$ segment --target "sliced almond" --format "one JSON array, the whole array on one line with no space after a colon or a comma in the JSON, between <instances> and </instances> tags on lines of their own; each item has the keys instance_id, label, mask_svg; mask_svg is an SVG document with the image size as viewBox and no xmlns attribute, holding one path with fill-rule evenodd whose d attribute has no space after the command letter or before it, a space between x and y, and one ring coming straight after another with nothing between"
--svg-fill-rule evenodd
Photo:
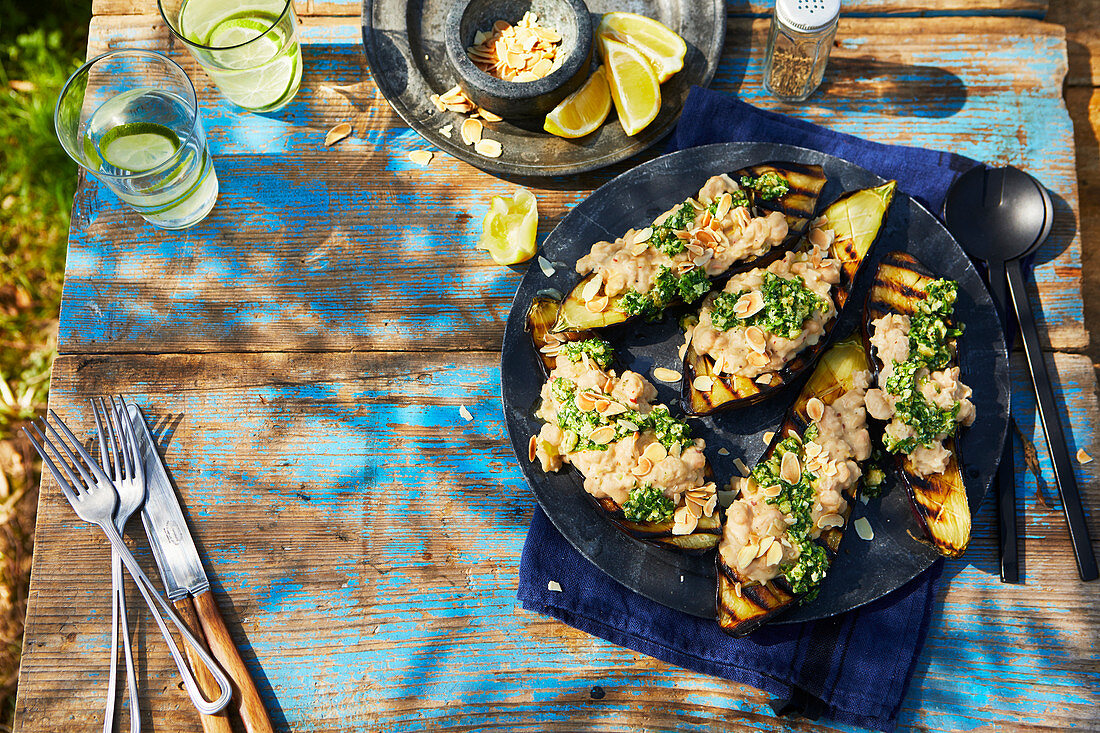
<instances>
[{"instance_id":1,"label":"sliced almond","mask_svg":"<svg viewBox=\"0 0 1100 733\"><path fill-rule=\"evenodd\" d=\"M839 527L843 525L844 521L842 516L831 512L820 517L817 522L817 526L822 529L828 529L834 527Z\"/></svg>"},{"instance_id":2,"label":"sliced almond","mask_svg":"<svg viewBox=\"0 0 1100 733\"><path fill-rule=\"evenodd\" d=\"M743 296L743 297L747 299L748 305L744 317L751 317L763 309L764 305L764 301L762 293L758 291L752 291Z\"/></svg>"},{"instance_id":3,"label":"sliced almond","mask_svg":"<svg viewBox=\"0 0 1100 733\"><path fill-rule=\"evenodd\" d=\"M655 464L667 458L668 452L661 443L651 443L646 448L643 455Z\"/></svg>"},{"instance_id":4,"label":"sliced almond","mask_svg":"<svg viewBox=\"0 0 1100 733\"><path fill-rule=\"evenodd\" d=\"M585 307L589 312L596 313L600 313L606 310L610 300L605 296L600 296L585 303Z\"/></svg>"},{"instance_id":5,"label":"sliced almond","mask_svg":"<svg viewBox=\"0 0 1100 733\"><path fill-rule=\"evenodd\" d=\"M593 431L588 437L592 442L601 445L606 445L613 440L616 432L613 426L603 426Z\"/></svg>"},{"instance_id":6,"label":"sliced almond","mask_svg":"<svg viewBox=\"0 0 1100 733\"><path fill-rule=\"evenodd\" d=\"M815 228L810 230L808 238L811 244L824 249L829 247L833 242L835 238L835 232L832 230L827 230Z\"/></svg>"},{"instance_id":7,"label":"sliced almond","mask_svg":"<svg viewBox=\"0 0 1100 733\"><path fill-rule=\"evenodd\" d=\"M743 570L756 558L757 546L753 543L749 543L739 551L736 561L736 566L738 570Z\"/></svg>"},{"instance_id":8,"label":"sliced almond","mask_svg":"<svg viewBox=\"0 0 1100 733\"><path fill-rule=\"evenodd\" d=\"M778 484L773 484L760 490L760 494L767 498L774 498L779 496L782 492L782 487Z\"/></svg>"},{"instance_id":9,"label":"sliced almond","mask_svg":"<svg viewBox=\"0 0 1100 733\"><path fill-rule=\"evenodd\" d=\"M600 414L604 414L611 404L611 402L605 399L600 398L595 400L594 403L596 412Z\"/></svg>"},{"instance_id":10,"label":"sliced almond","mask_svg":"<svg viewBox=\"0 0 1100 733\"><path fill-rule=\"evenodd\" d=\"M758 354L764 354L767 346L767 341L764 333L758 326L749 326L745 332L745 338L750 347Z\"/></svg>"},{"instance_id":11,"label":"sliced almond","mask_svg":"<svg viewBox=\"0 0 1100 733\"><path fill-rule=\"evenodd\" d=\"M1093 458L1087 453L1083 449L1079 449L1076 453L1076 458L1079 464L1086 464L1092 462Z\"/></svg>"},{"instance_id":12,"label":"sliced almond","mask_svg":"<svg viewBox=\"0 0 1100 733\"><path fill-rule=\"evenodd\" d=\"M783 455L780 470L780 478L789 484L796 484L800 479L802 471L798 458L794 452L788 452Z\"/></svg>"},{"instance_id":13,"label":"sliced almond","mask_svg":"<svg viewBox=\"0 0 1100 733\"><path fill-rule=\"evenodd\" d=\"M504 119L503 118L488 110L478 107L476 113L484 120L491 123L500 122Z\"/></svg>"},{"instance_id":14,"label":"sliced almond","mask_svg":"<svg viewBox=\"0 0 1100 733\"><path fill-rule=\"evenodd\" d=\"M725 217L732 207L732 196L729 192L725 193L719 198L718 205L715 212L715 218L720 219Z\"/></svg>"},{"instance_id":15,"label":"sliced almond","mask_svg":"<svg viewBox=\"0 0 1100 733\"><path fill-rule=\"evenodd\" d=\"M824 412L825 405L818 397L812 397L807 403L806 410L808 415L812 421L816 422L822 419Z\"/></svg>"},{"instance_id":16,"label":"sliced almond","mask_svg":"<svg viewBox=\"0 0 1100 733\"><path fill-rule=\"evenodd\" d=\"M711 391L714 385L714 381L711 377L704 375L700 375L693 380L692 385L695 389L703 392L707 392Z\"/></svg>"},{"instance_id":17,"label":"sliced almond","mask_svg":"<svg viewBox=\"0 0 1100 733\"><path fill-rule=\"evenodd\" d=\"M444 103L441 99L440 95L434 94L430 96L430 100L440 113L446 111L446 107Z\"/></svg>"},{"instance_id":18,"label":"sliced almond","mask_svg":"<svg viewBox=\"0 0 1100 733\"><path fill-rule=\"evenodd\" d=\"M536 460L537 454L537 436L532 435L529 442L529 459L532 463Z\"/></svg>"},{"instance_id":19,"label":"sliced almond","mask_svg":"<svg viewBox=\"0 0 1100 733\"><path fill-rule=\"evenodd\" d=\"M742 295L734 305L733 310L734 314L740 318L744 318L747 317L748 310L751 304L750 292Z\"/></svg>"},{"instance_id":20,"label":"sliced almond","mask_svg":"<svg viewBox=\"0 0 1100 733\"><path fill-rule=\"evenodd\" d=\"M408 158L415 164L426 167L432 159L433 155L432 151L422 150L416 150L408 153Z\"/></svg>"},{"instance_id":21,"label":"sliced almond","mask_svg":"<svg viewBox=\"0 0 1100 733\"><path fill-rule=\"evenodd\" d=\"M631 421L627 420L620 420L616 423L624 429L634 433L637 433L641 428L635 423Z\"/></svg>"},{"instance_id":22,"label":"sliced almond","mask_svg":"<svg viewBox=\"0 0 1100 733\"><path fill-rule=\"evenodd\" d=\"M775 435L774 431L768 431L761 437L765 445L770 445Z\"/></svg>"},{"instance_id":23,"label":"sliced almond","mask_svg":"<svg viewBox=\"0 0 1100 733\"><path fill-rule=\"evenodd\" d=\"M622 404L617 402L609 402L608 407L602 411L603 415L610 417L621 414L627 411L629 408Z\"/></svg>"},{"instance_id":24,"label":"sliced almond","mask_svg":"<svg viewBox=\"0 0 1100 733\"><path fill-rule=\"evenodd\" d=\"M581 297L582 301L589 301L595 298L598 294L603 286L603 282L602 278L598 276L593 276L581 291Z\"/></svg>"},{"instance_id":25,"label":"sliced almond","mask_svg":"<svg viewBox=\"0 0 1100 733\"><path fill-rule=\"evenodd\" d=\"M644 253L650 246L645 242L641 242L639 243L635 243L631 245L630 250L631 254L636 257Z\"/></svg>"},{"instance_id":26,"label":"sliced almond","mask_svg":"<svg viewBox=\"0 0 1100 733\"><path fill-rule=\"evenodd\" d=\"M353 127L347 122L342 122L330 129L326 136L324 143L326 147L330 146L350 135Z\"/></svg>"},{"instance_id":27,"label":"sliced almond","mask_svg":"<svg viewBox=\"0 0 1100 733\"><path fill-rule=\"evenodd\" d=\"M865 517L861 517L853 522L853 527L860 538L866 541L871 541L874 537L874 532L867 518Z\"/></svg>"},{"instance_id":28,"label":"sliced almond","mask_svg":"<svg viewBox=\"0 0 1100 733\"><path fill-rule=\"evenodd\" d=\"M692 263L698 267L703 267L708 264L713 257L713 251L708 250L692 259Z\"/></svg>"},{"instance_id":29,"label":"sliced almond","mask_svg":"<svg viewBox=\"0 0 1100 733\"><path fill-rule=\"evenodd\" d=\"M636 466L631 471L632 475L639 478L648 475L652 470L653 464L649 459L644 456L640 457Z\"/></svg>"},{"instance_id":30,"label":"sliced almond","mask_svg":"<svg viewBox=\"0 0 1100 733\"><path fill-rule=\"evenodd\" d=\"M538 264L540 269L546 277L552 277L556 272L556 270L550 262L540 255L538 258Z\"/></svg>"},{"instance_id":31,"label":"sliced almond","mask_svg":"<svg viewBox=\"0 0 1100 733\"><path fill-rule=\"evenodd\" d=\"M689 534L697 528L698 524L698 517L694 515L686 505L678 508L674 515L674 524L672 531L672 535L684 535Z\"/></svg>"},{"instance_id":32,"label":"sliced almond","mask_svg":"<svg viewBox=\"0 0 1100 733\"><path fill-rule=\"evenodd\" d=\"M765 367L769 362L769 358L764 354L753 351L748 354L747 360L752 367L760 368Z\"/></svg>"},{"instance_id":33,"label":"sliced almond","mask_svg":"<svg viewBox=\"0 0 1100 733\"><path fill-rule=\"evenodd\" d=\"M448 138L452 137L453 124L449 124L439 128L439 133Z\"/></svg>"},{"instance_id":34,"label":"sliced almond","mask_svg":"<svg viewBox=\"0 0 1100 733\"><path fill-rule=\"evenodd\" d=\"M812 441L805 444L804 449L805 456L809 459L812 459L820 455L822 451L822 445Z\"/></svg>"},{"instance_id":35,"label":"sliced almond","mask_svg":"<svg viewBox=\"0 0 1100 733\"><path fill-rule=\"evenodd\" d=\"M783 554L783 546L779 543L775 543L771 545L765 559L765 561L768 566L776 565L781 561Z\"/></svg>"},{"instance_id":36,"label":"sliced almond","mask_svg":"<svg viewBox=\"0 0 1100 733\"><path fill-rule=\"evenodd\" d=\"M775 542L775 537L768 535L763 538L760 543L760 546L757 551L756 557L758 558L763 556L768 553L769 550Z\"/></svg>"},{"instance_id":37,"label":"sliced almond","mask_svg":"<svg viewBox=\"0 0 1100 733\"><path fill-rule=\"evenodd\" d=\"M669 450L669 455L678 458L680 457L683 449L683 444L679 442L674 442Z\"/></svg>"},{"instance_id":38,"label":"sliced almond","mask_svg":"<svg viewBox=\"0 0 1100 733\"><path fill-rule=\"evenodd\" d=\"M747 477L752 473L748 467L740 457L734 459L734 464L737 469L743 477Z\"/></svg>"},{"instance_id":39,"label":"sliced almond","mask_svg":"<svg viewBox=\"0 0 1100 733\"><path fill-rule=\"evenodd\" d=\"M547 589L551 592L562 592L562 588L560 584L556 581L550 580L547 585Z\"/></svg>"},{"instance_id":40,"label":"sliced almond","mask_svg":"<svg viewBox=\"0 0 1100 733\"><path fill-rule=\"evenodd\" d=\"M704 249L698 245L689 243L684 246L686 250L694 255L701 255L704 251Z\"/></svg>"},{"instance_id":41,"label":"sliced almond","mask_svg":"<svg viewBox=\"0 0 1100 733\"><path fill-rule=\"evenodd\" d=\"M746 228L751 224L753 217L747 208L742 206L743 207L737 207L734 211L733 220L742 229Z\"/></svg>"},{"instance_id":42,"label":"sliced almond","mask_svg":"<svg viewBox=\"0 0 1100 733\"><path fill-rule=\"evenodd\" d=\"M758 384L764 386L768 386L772 384L773 379L773 375L770 371L757 376L754 381Z\"/></svg>"},{"instance_id":43,"label":"sliced almond","mask_svg":"<svg viewBox=\"0 0 1100 733\"><path fill-rule=\"evenodd\" d=\"M474 144L482 139L483 124L480 120L473 118L468 118L462 123L461 130L461 136L464 143L468 145Z\"/></svg>"},{"instance_id":44,"label":"sliced almond","mask_svg":"<svg viewBox=\"0 0 1100 733\"><path fill-rule=\"evenodd\" d=\"M710 245L716 243L718 239L715 233L709 229L701 229L694 232L694 237L697 242L700 242L705 245Z\"/></svg>"},{"instance_id":45,"label":"sliced almond","mask_svg":"<svg viewBox=\"0 0 1100 733\"><path fill-rule=\"evenodd\" d=\"M653 375L657 380L668 383L674 383L680 381L682 378L682 374L674 370L662 367L658 367L653 370Z\"/></svg>"},{"instance_id":46,"label":"sliced almond","mask_svg":"<svg viewBox=\"0 0 1100 733\"><path fill-rule=\"evenodd\" d=\"M647 227L635 233L633 240L634 244L647 242L651 239L653 232L653 227Z\"/></svg>"},{"instance_id":47,"label":"sliced almond","mask_svg":"<svg viewBox=\"0 0 1100 733\"><path fill-rule=\"evenodd\" d=\"M484 157L493 158L497 158L502 155L503 149L500 142L492 139L484 138L477 142L474 146L475 151Z\"/></svg>"},{"instance_id":48,"label":"sliced almond","mask_svg":"<svg viewBox=\"0 0 1100 733\"><path fill-rule=\"evenodd\" d=\"M591 412L595 410L595 403L590 396L584 393L578 393L574 399L575 404L578 409L584 412Z\"/></svg>"},{"instance_id":49,"label":"sliced almond","mask_svg":"<svg viewBox=\"0 0 1100 733\"><path fill-rule=\"evenodd\" d=\"M742 584L739 582L734 582L734 590L737 597L740 598L742 597Z\"/></svg>"},{"instance_id":50,"label":"sliced almond","mask_svg":"<svg viewBox=\"0 0 1100 733\"><path fill-rule=\"evenodd\" d=\"M718 449L717 453L720 455L725 456L729 455L729 450L723 447Z\"/></svg>"}]
</instances>

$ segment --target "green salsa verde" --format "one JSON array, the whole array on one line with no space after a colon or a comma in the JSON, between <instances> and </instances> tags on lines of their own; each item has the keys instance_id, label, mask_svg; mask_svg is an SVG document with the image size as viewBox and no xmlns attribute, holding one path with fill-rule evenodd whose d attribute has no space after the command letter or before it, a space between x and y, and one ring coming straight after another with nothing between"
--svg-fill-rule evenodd
<instances>
[{"instance_id":1,"label":"green salsa verde","mask_svg":"<svg viewBox=\"0 0 1100 733\"><path fill-rule=\"evenodd\" d=\"M735 293L723 292L717 295L712 305L711 318L714 327L725 332L736 327L757 326L763 330L788 339L795 339L802 332L804 323L817 310L824 312L830 307L830 301L819 296L806 286L804 280L799 276L784 278L771 272L765 272L762 287L763 308L755 314L746 318L739 318L734 311L734 306L747 291L739 291Z\"/></svg>"}]
</instances>

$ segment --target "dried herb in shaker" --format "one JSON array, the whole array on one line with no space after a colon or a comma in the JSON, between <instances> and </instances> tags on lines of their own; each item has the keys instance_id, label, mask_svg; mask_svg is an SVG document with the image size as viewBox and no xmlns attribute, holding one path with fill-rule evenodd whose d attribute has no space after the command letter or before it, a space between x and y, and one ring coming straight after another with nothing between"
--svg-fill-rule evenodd
<instances>
[{"instance_id":1,"label":"dried herb in shaker","mask_svg":"<svg viewBox=\"0 0 1100 733\"><path fill-rule=\"evenodd\" d=\"M765 86L771 94L781 100L796 102L804 101L817 89L823 78L839 18L840 0L777 0L773 13L765 60Z\"/></svg>"}]
</instances>

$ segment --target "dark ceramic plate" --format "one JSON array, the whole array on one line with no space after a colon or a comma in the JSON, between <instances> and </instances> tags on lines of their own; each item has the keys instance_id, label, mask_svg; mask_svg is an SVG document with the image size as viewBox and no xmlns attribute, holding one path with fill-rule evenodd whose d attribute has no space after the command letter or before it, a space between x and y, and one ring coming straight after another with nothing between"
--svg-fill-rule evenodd
<instances>
[{"instance_id":1,"label":"dark ceramic plate","mask_svg":"<svg viewBox=\"0 0 1100 733\"><path fill-rule=\"evenodd\" d=\"M579 552L623 585L659 603L699 617L714 617L715 575L713 552L699 557L687 557L634 540L617 529L588 499L579 474L570 468L549 475L527 460L528 440L542 424L533 415L544 379L524 328L525 314L536 293L551 287L565 293L579 280L572 266L598 240L616 238L632 226L643 226L672 205L695 193L709 176L772 160L822 164L829 180L820 200L827 204L846 191L877 185L883 180L859 166L820 152L775 144L731 143L690 149L654 159L611 180L575 207L546 239L542 253L558 267L550 279L536 265L529 268L519 287L506 325L501 364L502 394L509 434L521 467L547 517ZM957 317L967 326L958 346L963 376L973 388L978 414L975 424L961 433L959 444L971 511L977 510L990 485L1005 438L1010 395L1008 363L1002 330L989 296L975 268L943 226L925 208L899 192L889 212L886 227L860 273L852 297L833 333L840 338L857 328L869 284L879 260L890 250L909 251L937 274L959 282ZM868 543L849 529L817 599L777 619L778 623L824 618L859 607L898 588L931 565L938 556L923 543L904 488L891 475L881 498L856 504L851 518L867 517L876 536ZM706 454L720 484L739 474L732 462L739 457L752 467L764 450L763 433L776 429L802 385L800 380L762 404L690 422L695 436L706 439ZM618 368L630 368L648 377L658 387L658 399L682 414L678 388L652 379L654 366L683 370L676 351L682 342L677 313L671 312L654 324L624 324L603 334L616 346ZM725 446L729 456L717 454Z\"/></svg>"},{"instance_id":2,"label":"dark ceramic plate","mask_svg":"<svg viewBox=\"0 0 1100 733\"><path fill-rule=\"evenodd\" d=\"M447 59L443 36L444 22L453 0L364 0L362 14L363 39L367 59L375 84L398 114L416 131L437 148L489 172L503 175L540 176L569 175L598 169L626 159L648 148L672 131L691 85L707 86L714 75L723 46L726 21L725 0L635 0L625 4L619 0L587 0L595 28L604 12L629 10L659 20L683 37L688 47L684 68L661 86L662 108L657 118L644 130L633 137L626 136L613 113L595 133L575 140L561 139L542 131L542 121L513 124L509 122L486 124L487 136L501 141L505 152L497 159L482 157L462 143L458 130L462 116L451 112L439 112L430 101L430 94L444 92L457 84L457 76ZM451 138L438 131L449 123L454 126Z\"/></svg>"}]
</instances>

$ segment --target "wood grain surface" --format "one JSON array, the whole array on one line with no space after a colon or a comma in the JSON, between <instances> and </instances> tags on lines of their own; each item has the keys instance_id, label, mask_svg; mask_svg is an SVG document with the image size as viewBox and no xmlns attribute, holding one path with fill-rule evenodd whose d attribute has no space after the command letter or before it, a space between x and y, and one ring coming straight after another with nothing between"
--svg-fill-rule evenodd
<instances>
[{"instance_id":1,"label":"wood grain surface","mask_svg":"<svg viewBox=\"0 0 1100 733\"><path fill-rule=\"evenodd\" d=\"M81 435L91 435L90 396L121 391L136 400L154 425L230 631L279 731L509 730L831 731L856 729L825 723L776 721L758 690L664 664L520 609L514 596L519 555L534 503L507 444L498 394L501 327L520 273L496 266L472 247L491 196L526 184L540 199L540 238L579 200L629 164L582 178L531 182L499 180L441 154L421 169L405 153L428 147L393 114L370 81L360 46L357 2L300 3L306 71L300 96L284 111L262 116L244 115L227 104L164 27L149 1L95 0L89 53L130 45L162 50L184 65L195 82L223 193L208 221L184 233L165 233L148 226L92 180L82 179L75 204L50 405ZM1058 350L1082 348L1089 338L1082 321L1073 131L1060 93L1068 62L1062 27L1014 16L1042 16L1045 1L861 0L847 4L823 92L801 107L780 106L762 93L760 63L767 20L749 18L768 3L734 2L717 86L758 104L880 141L949 149L994 164L1015 163L1039 177L1057 197L1060 225L1040 254L1033 297L1048 344ZM1014 362L1014 400L1021 435L1035 446L1037 481L1017 446L1024 586L999 583L993 505L979 507L968 556L949 563L930 632L899 718L901 731L1100 729L1100 612L1095 585L1079 584L1022 361ZM92 730L99 726L109 643L109 551L95 529L77 520L49 477L43 482L16 719L16 731ZM144 614L135 624L145 727L159 731L195 731L200 727L158 633ZM1052 353L1071 446L1099 456L1094 372L1087 357ZM1087 507L1100 506L1099 461L1078 469ZM355 135L330 149L321 145L328 128L352 121ZM144 538L129 540L147 571L154 569ZM1089 530L1100 541L1100 516L1093 510Z\"/></svg>"},{"instance_id":2,"label":"wood grain surface","mask_svg":"<svg viewBox=\"0 0 1100 733\"><path fill-rule=\"evenodd\" d=\"M632 722L647 730L737 730L775 730L762 694L740 685L683 670L612 645L518 608L514 596L520 550L534 502L507 445L499 400L497 355L487 352L449 355L372 352L318 354L238 354L60 357L55 367L53 404L79 435L89 435L93 424L85 401L95 394L125 391L150 416L226 620L262 691L277 729L307 731L415 731L449 727L479 730L628 730ZM965 559L948 562L944 589L901 716L902 730L956 731L986 726L1014 730L1097 729L1100 623L1095 586L1077 583L1067 535L1045 463L1041 489L1029 473L1018 454L1025 586L999 583L992 504L986 501L975 517L973 542ZM67 730L73 717L89 726L99 712L109 637L108 548L95 529L78 521L49 481L43 495L19 707L20 730ZM143 615L138 632L139 666L149 716L158 731L194 731L197 721L157 632ZM1077 446L1097 455L1095 402L1083 385L1091 379L1091 364L1081 356L1054 358ZM1032 415L1023 363L1016 361L1014 398L1020 415ZM1100 503L1097 463L1081 468L1081 484L1090 507ZM1044 455L1040 428L1022 419L1020 428ZM797 723L790 730L847 730L840 726ZM144 565L151 569L144 538L133 543ZM588 697L593 684L608 692L601 701ZM458 413L462 405L475 417L468 423ZM1095 512L1089 529L1100 538Z\"/></svg>"}]
</instances>

